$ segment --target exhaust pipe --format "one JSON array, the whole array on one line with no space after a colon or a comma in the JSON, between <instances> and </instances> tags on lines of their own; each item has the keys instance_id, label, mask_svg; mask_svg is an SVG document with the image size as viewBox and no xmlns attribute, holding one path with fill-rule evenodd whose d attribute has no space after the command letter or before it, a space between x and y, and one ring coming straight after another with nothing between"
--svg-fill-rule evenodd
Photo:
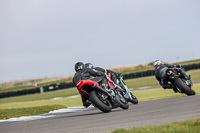
<instances>
[{"instance_id":1,"label":"exhaust pipe","mask_svg":"<svg viewBox=\"0 0 200 133\"><path fill-rule=\"evenodd\" d=\"M101 92L111 97L112 97L111 94L109 94L106 90L99 86L95 84L93 84L92 87L96 90Z\"/></svg>"}]
</instances>

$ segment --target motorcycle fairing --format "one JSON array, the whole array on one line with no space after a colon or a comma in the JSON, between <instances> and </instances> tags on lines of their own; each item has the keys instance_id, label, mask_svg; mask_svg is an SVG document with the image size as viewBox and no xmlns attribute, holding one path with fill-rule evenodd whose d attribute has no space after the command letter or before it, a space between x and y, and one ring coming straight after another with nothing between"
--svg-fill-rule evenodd
<instances>
[{"instance_id":1,"label":"motorcycle fairing","mask_svg":"<svg viewBox=\"0 0 200 133\"><path fill-rule=\"evenodd\" d=\"M92 87L93 84L95 84L99 86L99 83L96 82L89 79L87 80L79 80L76 85L78 90L79 90L79 92L85 96L89 96L88 92L83 89L84 87L85 86Z\"/></svg>"}]
</instances>

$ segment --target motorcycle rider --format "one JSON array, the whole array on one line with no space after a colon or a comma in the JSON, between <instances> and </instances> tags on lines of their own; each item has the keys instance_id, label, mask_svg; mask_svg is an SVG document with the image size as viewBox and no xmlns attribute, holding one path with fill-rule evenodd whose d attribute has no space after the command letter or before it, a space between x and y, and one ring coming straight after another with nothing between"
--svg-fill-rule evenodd
<instances>
[{"instance_id":1,"label":"motorcycle rider","mask_svg":"<svg viewBox=\"0 0 200 133\"><path fill-rule=\"evenodd\" d=\"M101 76L105 76L105 73L104 73L100 71L95 71L92 69L86 68L84 63L80 62L77 62L75 65L75 70L76 72L73 78L73 82L76 87L76 83L80 80L90 79L94 77ZM87 107L91 105L91 103L88 98L89 97L86 97L82 95L81 95L83 106Z\"/></svg>"},{"instance_id":2,"label":"motorcycle rider","mask_svg":"<svg viewBox=\"0 0 200 133\"><path fill-rule=\"evenodd\" d=\"M177 91L176 87L172 84L168 84L168 80L166 74L166 70L169 68L178 67L176 68L181 68L181 65L179 64L172 65L170 64L163 64L163 62L159 60L156 60L153 65L155 69L155 76L157 80L158 80L160 85L165 89L173 89L175 93L176 91L177 93ZM179 71L183 76L185 79L189 79L189 78L185 72L181 69L179 69Z\"/></svg>"},{"instance_id":3,"label":"motorcycle rider","mask_svg":"<svg viewBox=\"0 0 200 133\"><path fill-rule=\"evenodd\" d=\"M93 64L89 63L87 63L85 64L86 68L89 68L94 70L103 72L109 74L111 76L111 80L116 84L120 83L119 82L119 79L121 75L118 73L111 71L113 70L108 70L98 67L94 67Z\"/></svg>"}]
</instances>

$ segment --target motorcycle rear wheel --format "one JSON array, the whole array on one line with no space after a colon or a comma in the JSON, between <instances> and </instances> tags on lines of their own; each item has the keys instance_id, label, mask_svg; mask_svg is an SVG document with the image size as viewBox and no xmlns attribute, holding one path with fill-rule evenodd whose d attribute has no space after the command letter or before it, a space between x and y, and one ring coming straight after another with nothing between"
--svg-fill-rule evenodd
<instances>
[{"instance_id":1,"label":"motorcycle rear wheel","mask_svg":"<svg viewBox=\"0 0 200 133\"><path fill-rule=\"evenodd\" d=\"M106 99L104 100L102 99L100 94L98 93L100 92L95 91L91 91L93 92L90 92L89 97L90 97L90 101L91 101L93 105L94 103L94 106L98 108L100 110L105 113L110 112L112 110L112 106L110 102Z\"/></svg>"},{"instance_id":2,"label":"motorcycle rear wheel","mask_svg":"<svg viewBox=\"0 0 200 133\"><path fill-rule=\"evenodd\" d=\"M176 78L174 83L180 90L181 88L181 92L182 91L188 95L188 96L195 95L195 91L193 90L188 86L179 78L177 78L177 80Z\"/></svg>"}]
</instances>

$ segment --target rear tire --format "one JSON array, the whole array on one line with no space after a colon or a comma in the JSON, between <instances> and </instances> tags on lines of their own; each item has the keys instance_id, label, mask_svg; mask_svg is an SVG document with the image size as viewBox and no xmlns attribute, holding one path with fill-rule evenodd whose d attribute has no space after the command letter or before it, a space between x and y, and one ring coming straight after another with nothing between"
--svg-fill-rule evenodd
<instances>
[{"instance_id":1,"label":"rear tire","mask_svg":"<svg viewBox=\"0 0 200 133\"><path fill-rule=\"evenodd\" d=\"M101 98L98 92L97 91L94 91L90 92L89 97L90 97L90 101L91 101L93 105L94 103L94 106L98 108L100 110L105 113L110 112L112 110L112 106L110 102L106 99L106 100L101 99Z\"/></svg>"},{"instance_id":2,"label":"rear tire","mask_svg":"<svg viewBox=\"0 0 200 133\"><path fill-rule=\"evenodd\" d=\"M180 90L181 88L181 92L182 91L188 95L188 96L195 95L195 91L193 90L188 86L179 78L177 78L174 83Z\"/></svg>"}]
</instances>

